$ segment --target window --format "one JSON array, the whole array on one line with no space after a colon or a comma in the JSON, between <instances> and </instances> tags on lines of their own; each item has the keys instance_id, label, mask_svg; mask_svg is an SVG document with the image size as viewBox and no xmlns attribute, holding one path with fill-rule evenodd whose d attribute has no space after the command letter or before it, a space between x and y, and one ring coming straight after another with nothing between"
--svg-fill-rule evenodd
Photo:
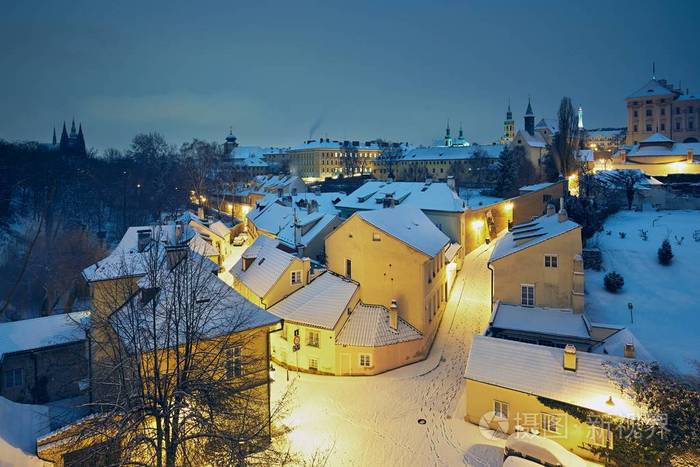
<instances>
[{"instance_id":1,"label":"window","mask_svg":"<svg viewBox=\"0 0 700 467\"><path fill-rule=\"evenodd\" d=\"M594 426L596 425L590 427L588 435L588 442L593 445L604 447L613 448L613 442L612 433L607 429L600 426Z\"/></svg>"},{"instance_id":2,"label":"window","mask_svg":"<svg viewBox=\"0 0 700 467\"><path fill-rule=\"evenodd\" d=\"M633 115L636 119L638 116L638 111L636 110L633 111Z\"/></svg>"},{"instance_id":3,"label":"window","mask_svg":"<svg viewBox=\"0 0 700 467\"><path fill-rule=\"evenodd\" d=\"M548 202L552 199L552 195L548 194L544 194L543 197L543 203L547 203Z\"/></svg>"},{"instance_id":4,"label":"window","mask_svg":"<svg viewBox=\"0 0 700 467\"><path fill-rule=\"evenodd\" d=\"M535 288L534 285L522 284L521 287L521 304L525 306L534 306L534 292Z\"/></svg>"},{"instance_id":5,"label":"window","mask_svg":"<svg viewBox=\"0 0 700 467\"><path fill-rule=\"evenodd\" d=\"M676 130L680 130L681 128L681 126L680 121L677 121L676 124Z\"/></svg>"},{"instance_id":6,"label":"window","mask_svg":"<svg viewBox=\"0 0 700 467\"><path fill-rule=\"evenodd\" d=\"M542 430L548 432L558 434L561 432L561 418L557 415L543 413L541 419L541 426Z\"/></svg>"},{"instance_id":7,"label":"window","mask_svg":"<svg viewBox=\"0 0 700 467\"><path fill-rule=\"evenodd\" d=\"M380 235L377 233L373 233L373 241L381 241Z\"/></svg>"},{"instance_id":8,"label":"window","mask_svg":"<svg viewBox=\"0 0 700 467\"><path fill-rule=\"evenodd\" d=\"M688 122L688 130L694 130L694 123L692 119L689 119Z\"/></svg>"},{"instance_id":9,"label":"window","mask_svg":"<svg viewBox=\"0 0 700 467\"><path fill-rule=\"evenodd\" d=\"M297 270L298 271L292 271L291 274L291 284L294 285L301 284L301 271Z\"/></svg>"},{"instance_id":10,"label":"window","mask_svg":"<svg viewBox=\"0 0 700 467\"><path fill-rule=\"evenodd\" d=\"M314 358L309 358L308 363L308 369L314 371L318 371L318 359Z\"/></svg>"},{"instance_id":11,"label":"window","mask_svg":"<svg viewBox=\"0 0 700 467\"><path fill-rule=\"evenodd\" d=\"M652 109L646 109L646 113L645 113L647 117L651 117L653 114L653 113Z\"/></svg>"},{"instance_id":12,"label":"window","mask_svg":"<svg viewBox=\"0 0 700 467\"><path fill-rule=\"evenodd\" d=\"M680 108L676 108L675 111L676 115L679 115L680 113Z\"/></svg>"},{"instance_id":13,"label":"window","mask_svg":"<svg viewBox=\"0 0 700 467\"><path fill-rule=\"evenodd\" d=\"M661 108L660 111L660 115L664 116L665 114L665 108Z\"/></svg>"},{"instance_id":14,"label":"window","mask_svg":"<svg viewBox=\"0 0 700 467\"><path fill-rule=\"evenodd\" d=\"M693 112L693 107L689 107L688 110L688 112L692 114Z\"/></svg>"},{"instance_id":15,"label":"window","mask_svg":"<svg viewBox=\"0 0 700 467\"><path fill-rule=\"evenodd\" d=\"M232 349L228 349L225 351L226 361L225 360L226 378L228 379L232 379L235 377L240 377L242 373L241 348L237 346Z\"/></svg>"},{"instance_id":16,"label":"window","mask_svg":"<svg viewBox=\"0 0 700 467\"><path fill-rule=\"evenodd\" d=\"M662 122L660 125L660 129L661 131L665 131L665 123Z\"/></svg>"},{"instance_id":17,"label":"window","mask_svg":"<svg viewBox=\"0 0 700 467\"><path fill-rule=\"evenodd\" d=\"M632 131L637 132L638 132L638 125L635 124L633 127L635 129Z\"/></svg>"},{"instance_id":18,"label":"window","mask_svg":"<svg viewBox=\"0 0 700 467\"><path fill-rule=\"evenodd\" d=\"M319 347L319 332L315 331L308 331L307 334L307 345L313 347Z\"/></svg>"},{"instance_id":19,"label":"window","mask_svg":"<svg viewBox=\"0 0 700 467\"><path fill-rule=\"evenodd\" d=\"M350 259L346 259L345 268L345 276L348 278L352 278L352 263Z\"/></svg>"},{"instance_id":20,"label":"window","mask_svg":"<svg viewBox=\"0 0 700 467\"><path fill-rule=\"evenodd\" d=\"M493 409L495 416L500 418L507 419L508 419L508 414L509 404L505 402L496 400L494 400L494 409Z\"/></svg>"},{"instance_id":21,"label":"window","mask_svg":"<svg viewBox=\"0 0 700 467\"><path fill-rule=\"evenodd\" d=\"M548 268L557 268L558 266L558 259L557 255L552 255L546 254L545 257L545 267Z\"/></svg>"},{"instance_id":22,"label":"window","mask_svg":"<svg viewBox=\"0 0 700 467\"><path fill-rule=\"evenodd\" d=\"M647 132L651 132L652 130L652 125L650 124L646 124L646 130Z\"/></svg>"},{"instance_id":23,"label":"window","mask_svg":"<svg viewBox=\"0 0 700 467\"><path fill-rule=\"evenodd\" d=\"M10 388L23 386L23 368L16 368L11 370L5 371L5 387Z\"/></svg>"},{"instance_id":24,"label":"window","mask_svg":"<svg viewBox=\"0 0 700 467\"><path fill-rule=\"evenodd\" d=\"M283 325L283 327L281 331L280 337L285 340L287 340L287 326L285 325Z\"/></svg>"},{"instance_id":25,"label":"window","mask_svg":"<svg viewBox=\"0 0 700 467\"><path fill-rule=\"evenodd\" d=\"M359 363L361 367L366 368L370 368L371 366L371 356L368 354L360 354L359 357Z\"/></svg>"}]
</instances>

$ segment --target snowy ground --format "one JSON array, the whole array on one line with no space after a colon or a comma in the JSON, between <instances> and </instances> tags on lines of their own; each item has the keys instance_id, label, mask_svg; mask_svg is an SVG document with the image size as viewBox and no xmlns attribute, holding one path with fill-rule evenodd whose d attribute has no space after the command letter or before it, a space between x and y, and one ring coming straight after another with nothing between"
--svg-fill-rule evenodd
<instances>
[{"instance_id":1,"label":"snowy ground","mask_svg":"<svg viewBox=\"0 0 700 467\"><path fill-rule=\"evenodd\" d=\"M49 410L47 406L23 404L19 404L0 397L0 467L43 466L47 464L34 455L36 451L36 438L49 432Z\"/></svg>"},{"instance_id":2,"label":"snowy ground","mask_svg":"<svg viewBox=\"0 0 700 467\"><path fill-rule=\"evenodd\" d=\"M700 277L700 239L694 241L694 232L700 233L700 211L662 211L636 212L624 211L611 216L605 223L605 231L596 235L590 245L602 249L604 272L586 271L585 280L586 298L586 312L592 321L620 324L629 327L647 350L659 361L682 372L693 370L691 359L700 360L700 312L698 281ZM612 295L603 288L603 277L609 271L616 271L623 276L625 283L621 292ZM657 250L665 238L670 240L675 257L670 267L658 264ZM648 231L648 240L644 241L640 234L640 228ZM628 302L633 304L633 323L631 323ZM619 232L625 232L625 239L621 238Z\"/></svg>"},{"instance_id":3,"label":"snowy ground","mask_svg":"<svg viewBox=\"0 0 700 467\"><path fill-rule=\"evenodd\" d=\"M488 189L482 188L459 188L459 197L467 202L468 206L473 209L493 204L502 201L503 198L485 195L481 193L486 191Z\"/></svg>"},{"instance_id":4,"label":"snowy ground","mask_svg":"<svg viewBox=\"0 0 700 467\"><path fill-rule=\"evenodd\" d=\"M490 316L490 274L485 265L492 248L484 246L468 256L456 282L436 340L429 356L425 361L373 377L333 377L291 373L294 410L285 423L293 429L290 435L292 445L307 457L316 452L330 452L329 466L455 466L459 465L498 466L502 465L503 439L492 440L482 435L478 427L464 421L465 406L463 374L473 334L482 333ZM285 369L278 368L273 385L273 397L279 397L286 387ZM417 422L421 417L427 421L423 426Z\"/></svg>"}]
</instances>

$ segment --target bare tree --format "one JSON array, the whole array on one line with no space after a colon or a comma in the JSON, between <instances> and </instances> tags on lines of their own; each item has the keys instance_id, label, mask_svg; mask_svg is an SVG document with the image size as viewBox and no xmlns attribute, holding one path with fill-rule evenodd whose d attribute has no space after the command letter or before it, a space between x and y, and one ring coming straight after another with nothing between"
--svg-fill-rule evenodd
<instances>
[{"instance_id":1,"label":"bare tree","mask_svg":"<svg viewBox=\"0 0 700 467\"><path fill-rule=\"evenodd\" d=\"M90 463L98 459L109 459L116 464L168 466L183 465L238 465L267 462L271 456L289 457L271 448L271 422L281 414L284 404L270 410L268 395L267 333L276 321L271 315L247 301L214 275L215 265L186 246L166 248L154 241L138 260L119 264L120 276L127 277L141 276L138 280L120 279L96 300L90 331L92 337L93 359L92 383L94 398L90 405L96 414L79 423L73 436L75 442L94 445L82 452L84 462Z\"/></svg>"}]
</instances>

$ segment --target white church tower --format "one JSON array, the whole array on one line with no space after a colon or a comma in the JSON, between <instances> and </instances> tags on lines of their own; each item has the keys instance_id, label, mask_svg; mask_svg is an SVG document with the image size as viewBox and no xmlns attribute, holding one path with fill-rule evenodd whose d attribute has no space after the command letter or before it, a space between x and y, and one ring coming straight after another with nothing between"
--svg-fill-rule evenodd
<instances>
[{"instance_id":1,"label":"white church tower","mask_svg":"<svg viewBox=\"0 0 700 467\"><path fill-rule=\"evenodd\" d=\"M581 106L579 106L578 111L578 125L577 125L579 130L583 130L584 129L583 118L583 111Z\"/></svg>"}]
</instances>

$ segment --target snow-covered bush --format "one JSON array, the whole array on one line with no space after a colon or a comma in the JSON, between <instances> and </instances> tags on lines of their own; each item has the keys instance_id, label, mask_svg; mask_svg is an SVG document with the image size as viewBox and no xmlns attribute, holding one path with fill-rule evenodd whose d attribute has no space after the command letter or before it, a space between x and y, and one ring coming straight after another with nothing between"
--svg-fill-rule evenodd
<instances>
[{"instance_id":1,"label":"snow-covered bush","mask_svg":"<svg viewBox=\"0 0 700 467\"><path fill-rule=\"evenodd\" d=\"M674 255L673 256L672 248L670 243L667 239L662 242L661 246L658 250L658 256L659 262L663 265L670 265L671 262Z\"/></svg>"},{"instance_id":2,"label":"snow-covered bush","mask_svg":"<svg viewBox=\"0 0 700 467\"><path fill-rule=\"evenodd\" d=\"M604 280L604 285L607 290L612 293L617 293L624 285L624 278L618 273L613 271L605 275Z\"/></svg>"}]
</instances>

